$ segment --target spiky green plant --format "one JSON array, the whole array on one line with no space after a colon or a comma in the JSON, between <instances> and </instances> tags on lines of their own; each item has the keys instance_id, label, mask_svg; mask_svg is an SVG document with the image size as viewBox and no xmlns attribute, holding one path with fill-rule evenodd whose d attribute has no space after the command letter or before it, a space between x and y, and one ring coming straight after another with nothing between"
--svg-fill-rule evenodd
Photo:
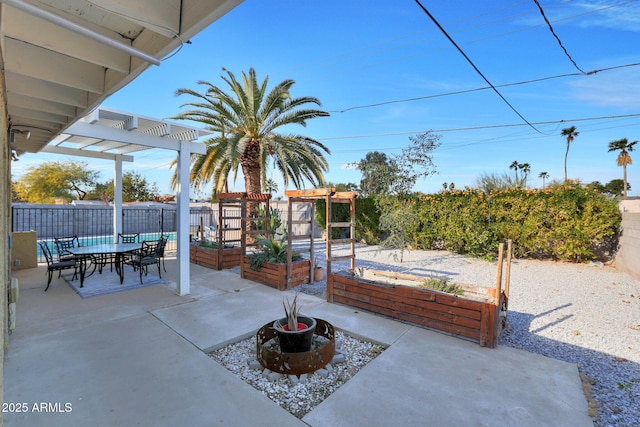
<instances>
[{"instance_id":1,"label":"spiky green plant","mask_svg":"<svg viewBox=\"0 0 640 427\"><path fill-rule=\"evenodd\" d=\"M463 295L463 290L460 286L456 284L452 284L448 283L449 279L446 277L436 277L438 276L426 278L421 284L420 287L433 290L447 293L455 295Z\"/></svg>"}]
</instances>

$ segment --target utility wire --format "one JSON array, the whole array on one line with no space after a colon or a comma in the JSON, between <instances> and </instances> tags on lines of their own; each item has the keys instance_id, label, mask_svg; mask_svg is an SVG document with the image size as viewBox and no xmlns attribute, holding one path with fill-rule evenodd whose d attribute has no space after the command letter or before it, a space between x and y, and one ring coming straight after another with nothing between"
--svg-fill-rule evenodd
<instances>
[{"instance_id":1,"label":"utility wire","mask_svg":"<svg viewBox=\"0 0 640 427\"><path fill-rule=\"evenodd\" d=\"M571 62L577 70L578 70L584 75L588 74L580 68L571 56L563 44L561 40L557 34L556 34L554 29L547 17L543 9L538 0L533 0L537 6L549 29L552 34L555 38L567 57Z\"/></svg>"},{"instance_id":2,"label":"utility wire","mask_svg":"<svg viewBox=\"0 0 640 427\"><path fill-rule=\"evenodd\" d=\"M492 89L514 112L528 125L538 133L543 133L539 130L532 124L517 110L511 105L508 101L497 89L484 75L465 53L457 44L429 11L425 8L419 0L415 0L419 6L428 16L432 21L463 56L467 61L474 69L485 81Z\"/></svg>"},{"instance_id":3,"label":"utility wire","mask_svg":"<svg viewBox=\"0 0 640 427\"><path fill-rule=\"evenodd\" d=\"M413 131L409 131L381 134L356 135L318 138L315 138L321 141L348 139L354 139L378 137L396 136L401 135L412 135L421 134L427 132L433 132L437 133L476 130L517 127L524 126L531 126L531 124L513 123L515 124L483 125L484 126L467 127L440 129L432 129ZM636 113L632 114L607 116L554 120L549 121L533 122L537 125L558 124L585 121L604 120L625 118L640 117L640 113Z\"/></svg>"},{"instance_id":4,"label":"utility wire","mask_svg":"<svg viewBox=\"0 0 640 427\"><path fill-rule=\"evenodd\" d=\"M344 113L353 110L370 108L397 103L411 102L421 100L469 93L491 89L490 85L483 87L444 93L429 95L418 97L406 98L397 100L383 101L375 103L349 107L338 110L327 110L331 113ZM495 87L500 88L527 84L568 77L573 77L585 75L594 75L598 73L608 71L630 67L640 66L640 63L631 63L627 64L619 65L594 70L584 73L569 73L532 79L528 80L497 85Z\"/></svg>"}]
</instances>

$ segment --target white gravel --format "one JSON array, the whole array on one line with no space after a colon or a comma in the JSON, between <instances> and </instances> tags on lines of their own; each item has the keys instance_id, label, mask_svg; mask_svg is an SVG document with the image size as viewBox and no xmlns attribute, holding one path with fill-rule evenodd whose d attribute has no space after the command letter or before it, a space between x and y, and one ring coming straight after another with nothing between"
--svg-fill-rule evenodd
<instances>
[{"instance_id":1,"label":"white gravel","mask_svg":"<svg viewBox=\"0 0 640 427\"><path fill-rule=\"evenodd\" d=\"M640 282L610 266L599 264L575 264L547 261L513 260L511 268L510 294L507 331L503 332L498 344L516 348L577 364L580 371L591 384L591 393L598 410L593 419L595 426L640 426ZM410 251L403 254L403 263L398 262L393 251L383 250L373 246L358 245L356 252L356 267L403 272L415 275L449 277L451 282L495 287L497 263L462 256L443 251ZM327 282L322 281L296 288L303 292L324 297ZM324 242L316 242L316 258L324 261ZM333 262L332 271L348 270L349 262ZM335 256L346 254L348 249L333 249L331 253Z\"/></svg>"}]
</instances>

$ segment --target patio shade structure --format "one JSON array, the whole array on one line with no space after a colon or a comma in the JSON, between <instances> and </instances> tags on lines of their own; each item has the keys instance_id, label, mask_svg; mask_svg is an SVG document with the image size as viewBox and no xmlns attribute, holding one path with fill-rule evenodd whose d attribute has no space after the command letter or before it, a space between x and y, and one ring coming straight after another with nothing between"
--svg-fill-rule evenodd
<instances>
[{"instance_id":1,"label":"patio shade structure","mask_svg":"<svg viewBox=\"0 0 640 427\"><path fill-rule=\"evenodd\" d=\"M134 162L134 153L153 148L174 151L178 154L177 170L178 174L177 205L177 243L178 275L177 292L181 295L189 294L189 187L189 167L191 154L205 154L206 146L196 140L211 133L205 130L131 113L100 107L77 121L40 150L42 152L91 158L109 159L114 161L114 242L122 231L122 165L123 161Z\"/></svg>"},{"instance_id":2,"label":"patio shade structure","mask_svg":"<svg viewBox=\"0 0 640 427\"><path fill-rule=\"evenodd\" d=\"M6 172L0 184L4 208L0 210L0 241L9 242L11 194L11 164L21 156L43 151L97 158L111 158L115 161L116 181L121 183L121 161L132 161L134 152L150 148L163 148L178 152L180 181L178 208L181 222L188 221L184 208L188 213L188 158L191 153L199 153L203 149L195 142L202 133L193 129L133 114L122 113L100 108L105 99L130 83L149 67L162 65L197 34L240 4L241 0L0 0L0 124L5 127L7 133L0 133L2 148L0 168ZM0 271L3 290L10 284L9 246L5 245ZM188 256L184 255L179 274L178 293L188 294ZM178 254L188 254L185 243L178 240ZM116 206L120 206L121 197L116 196Z\"/></svg>"}]
</instances>

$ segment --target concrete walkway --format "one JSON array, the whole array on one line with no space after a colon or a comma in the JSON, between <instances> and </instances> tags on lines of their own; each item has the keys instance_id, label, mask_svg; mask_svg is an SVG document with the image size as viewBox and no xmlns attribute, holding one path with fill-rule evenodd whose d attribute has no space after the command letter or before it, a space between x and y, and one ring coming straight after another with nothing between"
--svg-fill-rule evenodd
<instances>
[{"instance_id":1,"label":"concrete walkway","mask_svg":"<svg viewBox=\"0 0 640 427\"><path fill-rule=\"evenodd\" d=\"M10 337L4 370L4 397L6 403L26 403L26 413L3 413L6 426L243 426L509 426L592 426L576 366L507 347L483 349L476 344L300 294L304 314L322 318L348 333L388 345L385 351L300 421L207 356L204 352L255 334L257 328L281 315L283 293L243 279L228 271L218 272L191 264L191 296L179 297L168 286L160 285L82 300L63 280L55 280L45 294L46 272L43 268L14 271L20 282L16 329ZM173 262L167 260L168 278L172 280Z\"/></svg>"}]
</instances>

